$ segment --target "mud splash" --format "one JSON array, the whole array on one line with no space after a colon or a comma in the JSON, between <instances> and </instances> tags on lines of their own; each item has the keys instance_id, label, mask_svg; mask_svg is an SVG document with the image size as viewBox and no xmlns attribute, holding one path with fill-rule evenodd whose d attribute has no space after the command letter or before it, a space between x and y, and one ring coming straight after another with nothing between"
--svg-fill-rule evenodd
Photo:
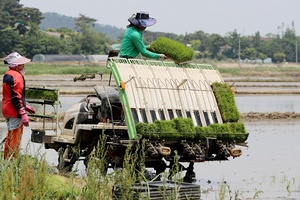
<instances>
[{"instance_id":1,"label":"mud splash","mask_svg":"<svg viewBox=\"0 0 300 200\"><path fill-rule=\"evenodd\" d=\"M300 113L290 112L250 112L248 113L241 113L241 119L242 121L267 120L295 120L300 119Z\"/></svg>"}]
</instances>

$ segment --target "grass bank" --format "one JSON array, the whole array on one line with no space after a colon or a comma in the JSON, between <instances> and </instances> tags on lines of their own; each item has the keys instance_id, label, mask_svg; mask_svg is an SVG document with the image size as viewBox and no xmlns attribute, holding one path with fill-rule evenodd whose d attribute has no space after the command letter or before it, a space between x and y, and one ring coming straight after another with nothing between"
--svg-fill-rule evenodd
<instances>
[{"instance_id":1,"label":"grass bank","mask_svg":"<svg viewBox=\"0 0 300 200\"><path fill-rule=\"evenodd\" d=\"M96 74L100 72L100 71L104 73L105 74L109 74L109 70L106 66L97 64L90 63L82 64L59 64L29 63L30 64L26 64L25 71L26 71L26 75L58 75L71 74L69 75L76 74ZM6 67L1 67L0 70L0 74L4 74L7 69Z\"/></svg>"},{"instance_id":2,"label":"grass bank","mask_svg":"<svg viewBox=\"0 0 300 200\"><path fill-rule=\"evenodd\" d=\"M1 152L0 155L0 199L62 199L69 199L67 200L77 199L110 200L115 199L113 191L115 185L119 186L118 199L150 199L150 196L140 197L139 194L134 192L133 184L141 183L146 184L145 169L143 165L144 161L142 156L137 151L130 147L126 150L122 168L118 169L111 173L106 173L106 157L107 151L105 143L106 138L102 137L94 151L90 155L85 177L78 177L74 172L63 174L58 174L54 168L48 165L44 155L40 154L40 151L36 151L34 156L29 155L30 144L22 154L13 159L8 160L4 160ZM162 199L177 199L177 194L164 193ZM176 175L172 176L178 183L178 189L182 182L182 178ZM178 165L178 160L174 160L175 165L174 172L180 173ZM167 183L167 176L162 174L162 180ZM142 147L145 144L141 143Z\"/></svg>"}]
</instances>

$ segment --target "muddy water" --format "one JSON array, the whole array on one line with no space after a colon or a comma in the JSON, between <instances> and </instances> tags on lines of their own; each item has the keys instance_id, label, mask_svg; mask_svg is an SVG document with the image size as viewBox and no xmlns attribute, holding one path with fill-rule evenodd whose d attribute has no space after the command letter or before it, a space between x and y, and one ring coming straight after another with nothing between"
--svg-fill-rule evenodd
<instances>
[{"instance_id":1,"label":"muddy water","mask_svg":"<svg viewBox=\"0 0 300 200\"><path fill-rule=\"evenodd\" d=\"M278 120L272 121L245 122L246 128L249 133L248 147L241 147L244 153L241 157L227 161L219 162L208 162L195 164L195 170L197 179L196 183L200 185L202 190L201 199L220 199L223 195L227 196L223 199L235 199L235 195L241 199L300 199L300 147L299 143L300 139L300 121L284 121ZM277 96L269 95L253 95L251 96L236 96L236 101L240 112L299 112L300 109L297 103L300 97L291 95ZM46 150L39 144L30 143L30 136L31 132L30 128L25 128L22 143L23 151L29 152L34 155L41 155L45 153L46 158L51 165L57 165L57 153L53 150ZM60 111L64 112L68 107L82 98L82 96L66 96L61 98L62 107ZM6 128L4 123L0 123L0 139L6 134ZM76 166L79 170L79 174L84 174L84 168L82 162L78 162Z\"/></svg>"},{"instance_id":2,"label":"muddy water","mask_svg":"<svg viewBox=\"0 0 300 200\"><path fill-rule=\"evenodd\" d=\"M246 95L236 95L235 97L236 103L238 108L241 113L256 112L295 112L299 113L300 111L300 95L250 95L252 96Z\"/></svg>"},{"instance_id":3,"label":"muddy water","mask_svg":"<svg viewBox=\"0 0 300 200\"><path fill-rule=\"evenodd\" d=\"M235 194L244 199L253 199L257 196L260 199L282 199L295 198L300 199L300 175L299 171L300 167L300 147L299 143L300 139L300 122L278 122L263 121L259 122L246 122L247 131L250 133L248 141L248 147L242 147L243 153L241 157L222 162L209 162L197 164L195 168L197 175L197 183L201 185L202 193L202 199L220 199L219 191L220 187L226 190L226 199L234 198Z\"/></svg>"}]
</instances>

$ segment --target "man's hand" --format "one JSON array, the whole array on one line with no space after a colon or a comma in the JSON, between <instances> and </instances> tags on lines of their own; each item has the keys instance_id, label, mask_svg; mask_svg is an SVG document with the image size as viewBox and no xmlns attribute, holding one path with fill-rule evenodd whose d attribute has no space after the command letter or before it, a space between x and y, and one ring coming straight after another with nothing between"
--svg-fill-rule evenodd
<instances>
[{"instance_id":1,"label":"man's hand","mask_svg":"<svg viewBox=\"0 0 300 200\"><path fill-rule=\"evenodd\" d=\"M23 107L19 110L19 114L21 115L22 122L24 126L29 126L29 121L28 116L26 112L24 107Z\"/></svg>"}]
</instances>

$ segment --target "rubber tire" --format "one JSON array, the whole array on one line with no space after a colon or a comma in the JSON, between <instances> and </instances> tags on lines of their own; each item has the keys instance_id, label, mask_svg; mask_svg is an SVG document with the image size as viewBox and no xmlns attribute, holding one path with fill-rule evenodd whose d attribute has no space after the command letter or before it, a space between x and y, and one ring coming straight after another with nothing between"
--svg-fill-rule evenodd
<instances>
[{"instance_id":1,"label":"rubber tire","mask_svg":"<svg viewBox=\"0 0 300 200\"><path fill-rule=\"evenodd\" d=\"M58 164L57 166L58 172L63 174L71 172L73 167L74 163L69 162L65 162L63 158L63 155L65 151L65 148L64 147L60 147L57 152L58 152Z\"/></svg>"}]
</instances>

